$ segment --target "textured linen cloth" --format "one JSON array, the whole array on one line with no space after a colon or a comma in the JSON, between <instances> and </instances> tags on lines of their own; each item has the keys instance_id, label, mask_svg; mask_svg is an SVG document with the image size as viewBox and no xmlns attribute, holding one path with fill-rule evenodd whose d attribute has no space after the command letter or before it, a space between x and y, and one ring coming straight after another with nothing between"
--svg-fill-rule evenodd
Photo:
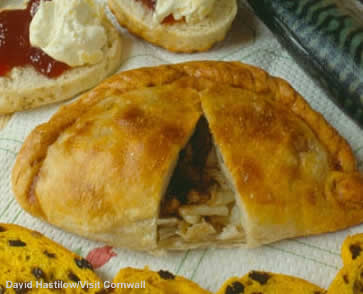
<instances>
[{"instance_id":1,"label":"textured linen cloth","mask_svg":"<svg viewBox=\"0 0 363 294\"><path fill-rule=\"evenodd\" d=\"M344 231L312 237L283 241L255 249L216 249L196 250L169 254L165 256L157 257L142 253L121 249L113 249L103 244L91 241L63 231L32 217L22 210L14 199L11 189L11 170L18 152L25 138L35 126L41 123L46 122L62 103L15 114L0 134L0 222L15 223L39 231L68 248L89 259L97 260L100 266L96 271L105 279L110 280L121 267L130 266L142 268L147 265L154 270L164 269L192 279L208 290L216 291L228 277L245 275L249 270L264 270L293 275L306 279L323 287L327 287L341 266L340 249L341 243L348 234L363 232L363 225L350 228ZM245 3L241 1L238 15L226 40L218 44L210 52L194 54L175 54L156 47L137 38L120 29L123 37L123 61L120 71L133 68L194 60L209 60L240 61L261 67L273 75L279 76L289 81L294 88L302 94L315 110L322 112L325 117L350 143L362 167L363 159L363 131L358 127L332 103L325 92L308 76L304 72L279 44L270 32L256 17ZM60 185L54 189L63 189Z\"/></svg>"}]
</instances>

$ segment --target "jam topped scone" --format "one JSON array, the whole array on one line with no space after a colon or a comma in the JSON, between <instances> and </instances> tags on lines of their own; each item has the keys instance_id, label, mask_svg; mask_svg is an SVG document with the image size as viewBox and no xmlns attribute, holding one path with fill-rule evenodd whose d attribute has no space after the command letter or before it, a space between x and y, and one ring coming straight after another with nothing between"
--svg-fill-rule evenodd
<instances>
[{"instance_id":1,"label":"jam topped scone","mask_svg":"<svg viewBox=\"0 0 363 294\"><path fill-rule=\"evenodd\" d=\"M237 0L127 0L108 0L109 5L116 17L119 23L133 33L152 43L172 51L179 52L185 52L204 51L209 49L215 43L224 39L237 13Z\"/></svg>"},{"instance_id":2,"label":"jam topped scone","mask_svg":"<svg viewBox=\"0 0 363 294\"><path fill-rule=\"evenodd\" d=\"M7 6L0 10L0 113L13 112L67 99L93 86L115 70L120 63L121 41L116 30L107 19L101 7L92 0L73 0L69 1L55 0L30 0L25 2L25 9L11 9Z\"/></svg>"}]
</instances>

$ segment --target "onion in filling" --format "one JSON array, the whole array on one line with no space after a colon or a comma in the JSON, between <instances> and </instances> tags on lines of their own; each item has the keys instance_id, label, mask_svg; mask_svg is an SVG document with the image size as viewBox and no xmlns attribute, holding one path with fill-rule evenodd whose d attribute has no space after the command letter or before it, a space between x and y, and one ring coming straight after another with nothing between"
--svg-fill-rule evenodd
<instances>
[{"instance_id":1,"label":"onion in filling","mask_svg":"<svg viewBox=\"0 0 363 294\"><path fill-rule=\"evenodd\" d=\"M244 234L241 222L240 210L235 201L234 193L219 165L216 151L211 138L206 120L204 118L199 121L195 133L184 149L180 152L179 160L172 177L162 203L158 225L159 246L167 248L176 248L180 245L187 243L203 244L211 241L222 244L244 243Z\"/></svg>"}]
</instances>

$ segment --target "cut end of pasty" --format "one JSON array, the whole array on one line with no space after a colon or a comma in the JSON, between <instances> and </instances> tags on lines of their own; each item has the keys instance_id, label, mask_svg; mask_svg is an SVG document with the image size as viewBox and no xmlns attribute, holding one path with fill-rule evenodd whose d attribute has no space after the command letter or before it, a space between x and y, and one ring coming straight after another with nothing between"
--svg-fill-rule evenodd
<instances>
[{"instance_id":1,"label":"cut end of pasty","mask_svg":"<svg viewBox=\"0 0 363 294\"><path fill-rule=\"evenodd\" d=\"M158 222L158 247L168 249L178 249L193 248L205 246L228 246L241 244L245 242L245 237L241 219L240 207L236 201L233 189L222 171L221 164L218 160L216 148L213 143L206 120L202 118L197 125L193 135L190 140L180 153L178 162L161 204Z\"/></svg>"}]
</instances>

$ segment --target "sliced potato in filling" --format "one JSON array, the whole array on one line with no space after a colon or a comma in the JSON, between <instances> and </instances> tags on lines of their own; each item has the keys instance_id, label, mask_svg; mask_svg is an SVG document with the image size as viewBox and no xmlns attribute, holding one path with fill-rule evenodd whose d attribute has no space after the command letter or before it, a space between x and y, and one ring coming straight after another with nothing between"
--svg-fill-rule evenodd
<instances>
[{"instance_id":1,"label":"sliced potato in filling","mask_svg":"<svg viewBox=\"0 0 363 294\"><path fill-rule=\"evenodd\" d=\"M158 222L158 237L159 245L164 248L176 249L183 244L207 244L212 241L219 244L244 243L244 235L239 208L236 203L234 193L221 169L208 127L206 120L201 118L192 137L180 154L178 162L161 205L160 214Z\"/></svg>"}]
</instances>

